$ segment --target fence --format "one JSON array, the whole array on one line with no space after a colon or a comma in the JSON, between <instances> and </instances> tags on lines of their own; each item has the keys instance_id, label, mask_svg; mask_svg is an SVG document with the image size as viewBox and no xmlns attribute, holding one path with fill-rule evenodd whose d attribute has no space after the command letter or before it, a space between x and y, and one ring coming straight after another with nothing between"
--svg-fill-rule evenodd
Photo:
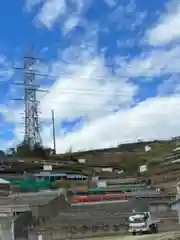
<instances>
[{"instance_id":1,"label":"fence","mask_svg":"<svg viewBox=\"0 0 180 240\"><path fill-rule=\"evenodd\" d=\"M126 220L130 213L137 203L147 211L147 207L146 202L143 207L143 200L142 203L140 198L137 201L118 203L92 205L88 205L84 204L80 206L76 205L69 209L63 210L57 216L46 223L40 225L40 227L35 230L30 232L30 237L28 238L33 240L38 239L38 235L42 235L42 240L46 240L67 239L71 237L77 239L86 237L95 236L99 236L117 234L121 234L127 232L127 225ZM161 220L160 228L162 231L170 229L179 229L176 213L166 209L158 209L158 216ZM157 209L153 210L157 211Z\"/></svg>"},{"instance_id":2,"label":"fence","mask_svg":"<svg viewBox=\"0 0 180 240\"><path fill-rule=\"evenodd\" d=\"M89 237L98 237L118 235L120 236L128 233L128 228L127 224L123 223L111 224L104 223L100 224L93 224L90 226L83 225L79 226L60 227L56 227L51 229L45 228L37 232L30 232L29 235L29 240L39 240L39 239L46 240L55 240L76 239L83 239ZM176 219L166 219L161 222L159 226L159 230L160 232L171 231L179 230L179 226ZM40 236L42 237L38 239L38 237Z\"/></svg>"}]
</instances>

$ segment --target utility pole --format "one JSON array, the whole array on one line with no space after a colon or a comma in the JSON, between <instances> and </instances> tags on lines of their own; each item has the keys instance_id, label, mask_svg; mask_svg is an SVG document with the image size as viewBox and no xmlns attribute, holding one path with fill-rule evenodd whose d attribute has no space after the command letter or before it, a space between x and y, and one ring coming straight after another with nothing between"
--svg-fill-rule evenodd
<instances>
[{"instance_id":1,"label":"utility pole","mask_svg":"<svg viewBox=\"0 0 180 240\"><path fill-rule=\"evenodd\" d=\"M54 154L56 154L56 135L55 122L54 110L50 111L52 112L52 120L53 134L53 149L54 147L53 151L54 149Z\"/></svg>"}]
</instances>

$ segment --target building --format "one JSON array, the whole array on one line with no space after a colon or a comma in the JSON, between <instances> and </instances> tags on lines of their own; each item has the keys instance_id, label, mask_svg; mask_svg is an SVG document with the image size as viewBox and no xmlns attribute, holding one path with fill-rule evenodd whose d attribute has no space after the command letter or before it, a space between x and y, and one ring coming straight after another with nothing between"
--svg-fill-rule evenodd
<instances>
[{"instance_id":1,"label":"building","mask_svg":"<svg viewBox=\"0 0 180 240\"><path fill-rule=\"evenodd\" d=\"M70 174L58 172L46 171L41 171L43 172L35 173L33 174L36 179L39 180L46 180L51 182L59 180L73 180L82 181L87 180L87 176L78 174Z\"/></svg>"},{"instance_id":2,"label":"building","mask_svg":"<svg viewBox=\"0 0 180 240\"><path fill-rule=\"evenodd\" d=\"M166 156L165 163L163 164L167 165L175 163L180 163L180 147L178 147L174 149L171 153Z\"/></svg>"},{"instance_id":3,"label":"building","mask_svg":"<svg viewBox=\"0 0 180 240\"><path fill-rule=\"evenodd\" d=\"M0 178L0 195L3 196L8 196L10 191L11 191L11 187L10 182L4 179Z\"/></svg>"},{"instance_id":4,"label":"building","mask_svg":"<svg viewBox=\"0 0 180 240\"><path fill-rule=\"evenodd\" d=\"M171 202L170 205L170 206L172 210L177 212L178 219L179 225L180 223L180 180L176 185L177 192L176 199Z\"/></svg>"},{"instance_id":5,"label":"building","mask_svg":"<svg viewBox=\"0 0 180 240\"><path fill-rule=\"evenodd\" d=\"M179 225L180 223L180 198L178 199L177 199L171 202L170 205L170 206L172 210L177 212L177 214Z\"/></svg>"}]
</instances>

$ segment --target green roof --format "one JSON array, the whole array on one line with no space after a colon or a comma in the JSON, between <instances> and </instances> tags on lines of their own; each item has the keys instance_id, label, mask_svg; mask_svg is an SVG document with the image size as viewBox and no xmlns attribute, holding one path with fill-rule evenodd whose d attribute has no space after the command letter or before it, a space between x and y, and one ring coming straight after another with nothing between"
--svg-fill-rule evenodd
<instances>
[{"instance_id":1,"label":"green roof","mask_svg":"<svg viewBox=\"0 0 180 240\"><path fill-rule=\"evenodd\" d=\"M38 190L49 189L51 186L49 182L48 181L44 181L28 180L13 180L9 182L11 183L9 184L20 186L18 187L22 190L26 190L31 189Z\"/></svg>"},{"instance_id":2,"label":"green roof","mask_svg":"<svg viewBox=\"0 0 180 240\"><path fill-rule=\"evenodd\" d=\"M144 184L129 184L125 185L115 185L109 186L105 188L89 188L88 191L90 193L106 192L110 191L111 192L116 192L120 191L124 192L128 191L139 190L146 187L146 185Z\"/></svg>"}]
</instances>

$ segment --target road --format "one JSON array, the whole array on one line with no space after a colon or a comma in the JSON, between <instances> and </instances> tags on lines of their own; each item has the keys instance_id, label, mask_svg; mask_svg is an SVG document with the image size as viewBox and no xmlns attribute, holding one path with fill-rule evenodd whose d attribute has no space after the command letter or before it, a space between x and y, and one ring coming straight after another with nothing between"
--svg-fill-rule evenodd
<instances>
[{"instance_id":1,"label":"road","mask_svg":"<svg viewBox=\"0 0 180 240\"><path fill-rule=\"evenodd\" d=\"M169 240L172 236L172 239L177 239L173 237L178 236L180 236L180 232L165 232L167 233L163 232L165 233L152 234L148 235L149 234L145 235L129 236L123 236L125 237L119 236L109 237L111 236L106 237L92 238L92 240Z\"/></svg>"}]
</instances>

